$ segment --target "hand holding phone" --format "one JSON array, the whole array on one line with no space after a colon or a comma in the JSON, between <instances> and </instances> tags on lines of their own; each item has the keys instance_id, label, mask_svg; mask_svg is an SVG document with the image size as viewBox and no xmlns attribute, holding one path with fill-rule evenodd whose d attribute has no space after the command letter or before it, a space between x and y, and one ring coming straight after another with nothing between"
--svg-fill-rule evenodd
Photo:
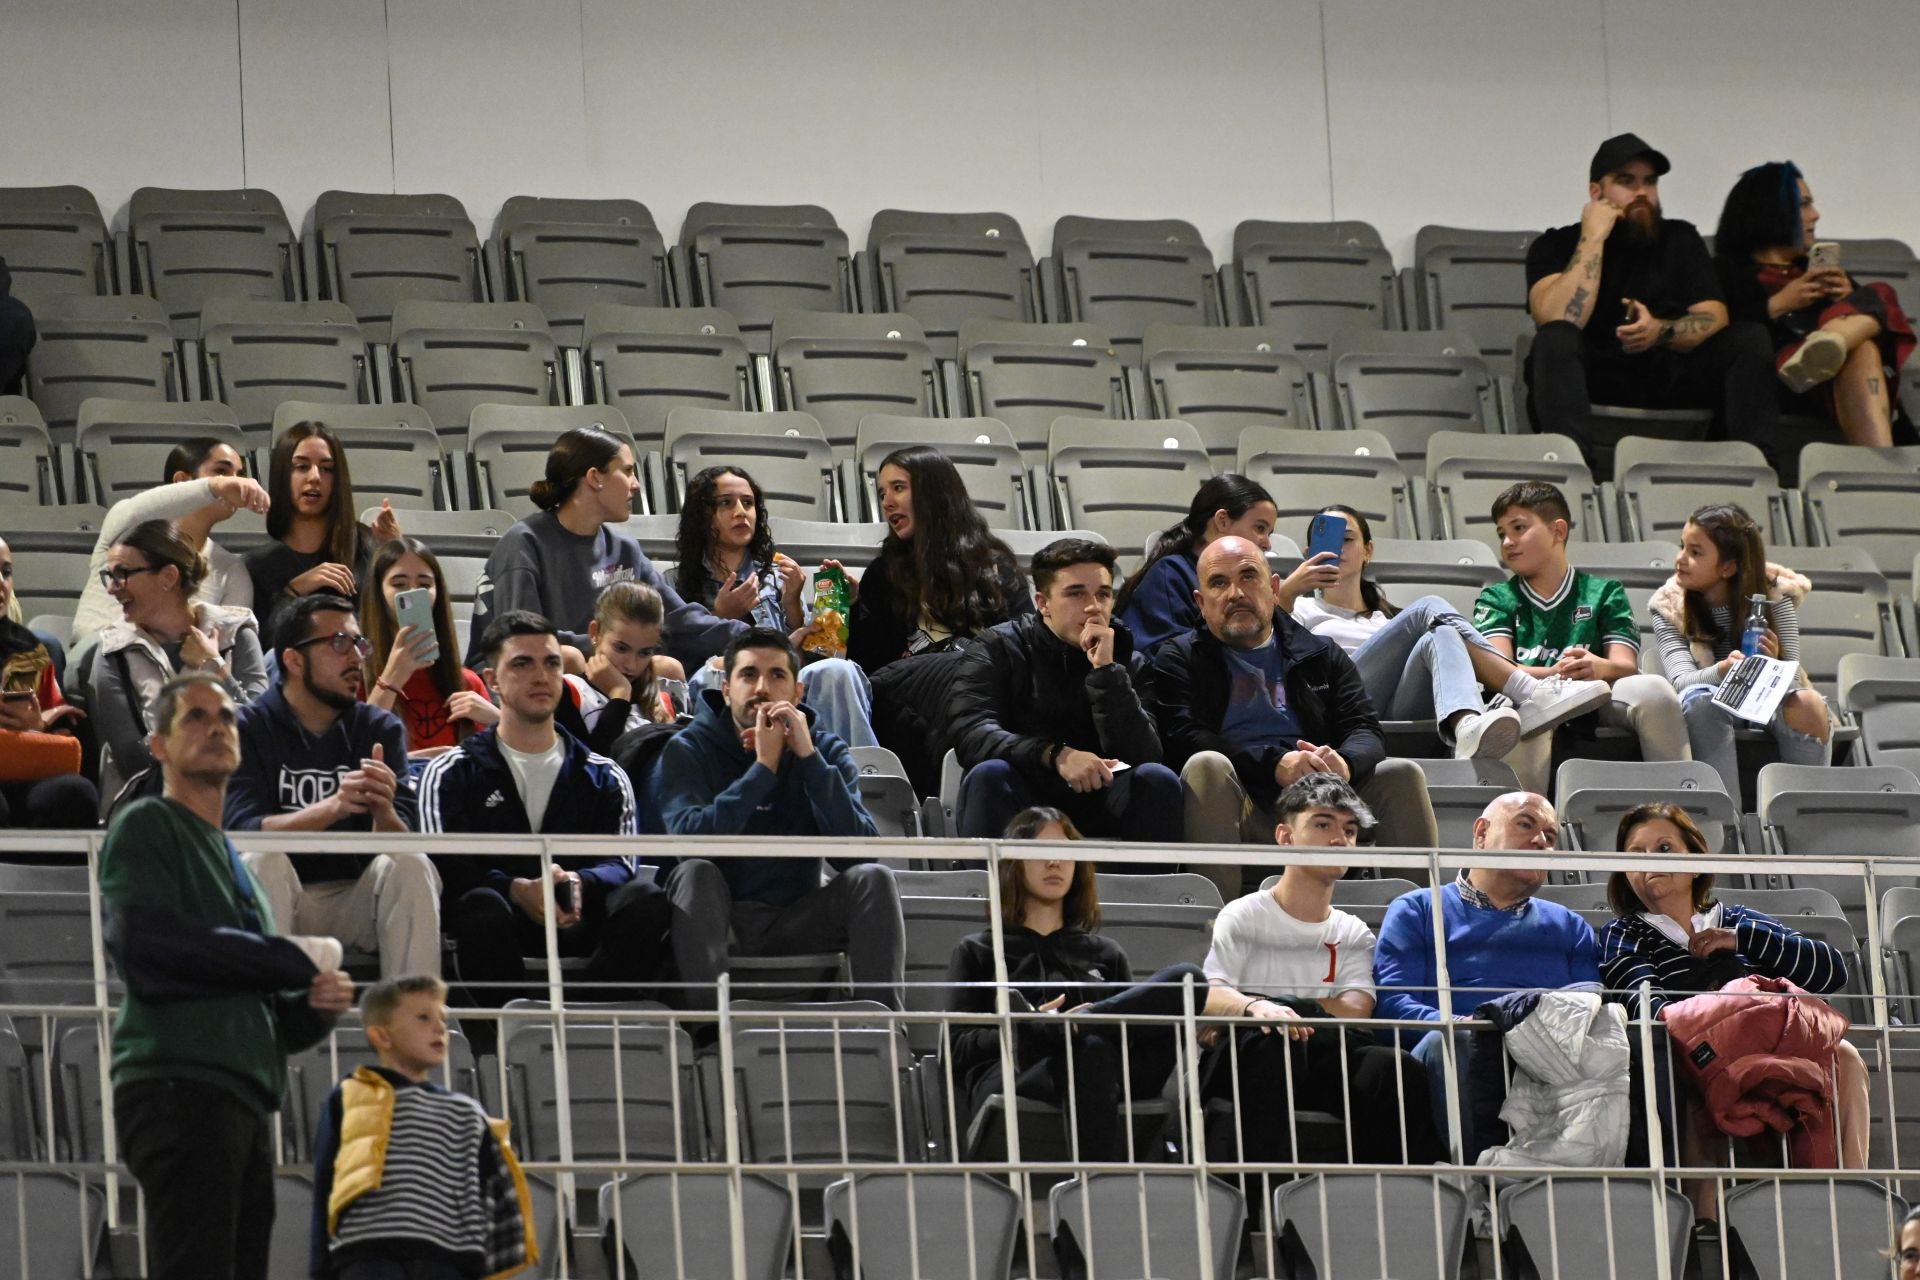
<instances>
[{"instance_id":1,"label":"hand holding phone","mask_svg":"<svg viewBox=\"0 0 1920 1280\"><path fill-rule=\"evenodd\" d=\"M415 647L415 656L420 665L429 665L438 659L439 650L432 612L432 592L427 588L415 588L398 592L394 598L395 621L398 627L414 626L417 634L432 638L432 643L424 648Z\"/></svg>"},{"instance_id":2,"label":"hand holding phone","mask_svg":"<svg viewBox=\"0 0 1920 1280\"><path fill-rule=\"evenodd\" d=\"M1347 531L1347 522L1344 516L1336 512L1323 511L1313 517L1309 526L1306 554L1309 559L1317 554L1329 553L1337 558L1341 554Z\"/></svg>"},{"instance_id":3,"label":"hand holding phone","mask_svg":"<svg viewBox=\"0 0 1920 1280\"><path fill-rule=\"evenodd\" d=\"M1815 243L1808 248L1808 273L1840 269L1841 247L1837 242L1824 241Z\"/></svg>"}]
</instances>

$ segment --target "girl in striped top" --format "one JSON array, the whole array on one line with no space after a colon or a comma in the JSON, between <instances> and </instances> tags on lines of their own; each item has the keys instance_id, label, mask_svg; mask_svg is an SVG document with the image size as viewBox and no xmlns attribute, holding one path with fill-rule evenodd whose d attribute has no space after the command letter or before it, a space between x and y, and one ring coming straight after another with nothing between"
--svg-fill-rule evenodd
<instances>
[{"instance_id":1,"label":"girl in striped top","mask_svg":"<svg viewBox=\"0 0 1920 1280\"><path fill-rule=\"evenodd\" d=\"M1799 662L1797 606L1811 588L1811 582L1791 570L1768 563L1759 527L1737 504L1715 504L1697 509L1683 528L1675 559L1675 574L1651 598L1655 634L1666 674L1679 692L1694 759L1713 764L1736 803L1741 802L1734 730L1740 722L1712 702L1715 690L1744 655L1740 648L1753 595L1766 597L1770 627L1759 649L1765 656ZM1831 730L1827 704L1809 685L1803 667L1798 688L1786 695L1769 726L1784 763L1827 764L1831 757Z\"/></svg>"},{"instance_id":2,"label":"girl in striped top","mask_svg":"<svg viewBox=\"0 0 1920 1280\"><path fill-rule=\"evenodd\" d=\"M1682 807L1665 802L1640 805L1621 817L1617 843L1622 852L1681 855L1682 861L1671 866L1612 873L1607 896L1616 918L1604 924L1598 938L1602 978L1611 998L1625 1004L1630 1018L1640 1016L1640 983L1651 983L1650 1012L1655 1015L1671 1000L1710 991L1749 974L1783 979L1820 996L1840 990L1847 979L1844 955L1829 943L1810 937L1757 910L1714 900L1712 875L1686 871L1683 856L1708 853L1703 834ZM1849 1168L1866 1168L1868 1133L1867 1071L1857 1049L1842 1041L1834 1063L1842 1164Z\"/></svg>"}]
</instances>

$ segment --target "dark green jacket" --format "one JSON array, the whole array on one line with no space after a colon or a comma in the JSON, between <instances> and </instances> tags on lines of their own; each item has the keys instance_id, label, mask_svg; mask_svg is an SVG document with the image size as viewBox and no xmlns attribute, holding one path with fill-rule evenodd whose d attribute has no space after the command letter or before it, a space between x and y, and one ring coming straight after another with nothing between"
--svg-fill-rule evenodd
<instances>
[{"instance_id":1,"label":"dark green jacket","mask_svg":"<svg viewBox=\"0 0 1920 1280\"><path fill-rule=\"evenodd\" d=\"M107 915L107 941L128 991L113 1036L112 1077L116 1086L147 1080L195 1080L227 1089L261 1114L276 1111L287 1089L286 1055L321 1041L334 1021L308 1004L308 985L317 971L305 954L275 933L274 921L258 884L247 876L256 906L249 920L224 833L171 800L149 797L126 807L112 822L100 858L101 891Z\"/></svg>"}]
</instances>

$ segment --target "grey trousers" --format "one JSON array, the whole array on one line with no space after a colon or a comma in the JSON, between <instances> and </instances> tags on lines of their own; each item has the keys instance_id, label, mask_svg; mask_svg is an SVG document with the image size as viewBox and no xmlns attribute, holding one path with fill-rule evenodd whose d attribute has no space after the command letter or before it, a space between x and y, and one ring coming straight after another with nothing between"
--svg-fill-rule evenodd
<instances>
[{"instance_id":1,"label":"grey trousers","mask_svg":"<svg viewBox=\"0 0 1920 1280\"><path fill-rule=\"evenodd\" d=\"M665 884L674 909L669 937L681 981L700 985L687 992L690 1005L710 1008L715 1000L712 986L728 968L729 938L742 955L776 956L845 951L856 997L901 1009L904 974L904 928L898 891L891 868L874 862L842 870L821 887L783 907L752 901L735 902L721 868L706 859L688 859L676 865Z\"/></svg>"}]
</instances>

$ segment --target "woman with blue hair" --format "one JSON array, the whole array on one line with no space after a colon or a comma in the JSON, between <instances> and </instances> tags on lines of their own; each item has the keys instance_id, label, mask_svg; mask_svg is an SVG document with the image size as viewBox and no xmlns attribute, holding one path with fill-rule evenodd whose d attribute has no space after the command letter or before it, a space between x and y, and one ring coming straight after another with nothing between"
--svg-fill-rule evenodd
<instances>
[{"instance_id":1,"label":"woman with blue hair","mask_svg":"<svg viewBox=\"0 0 1920 1280\"><path fill-rule=\"evenodd\" d=\"M1913 432L1898 404L1899 370L1914 348L1916 335L1894 291L1884 283L1857 284L1837 261L1808 261L1820 215L1806 179L1792 162L1768 162L1745 171L1728 194L1715 237L1716 262L1731 322L1754 321L1767 326L1774 342L1784 411L1833 422L1851 444L1890 446L1896 429L1909 440Z\"/></svg>"}]
</instances>

